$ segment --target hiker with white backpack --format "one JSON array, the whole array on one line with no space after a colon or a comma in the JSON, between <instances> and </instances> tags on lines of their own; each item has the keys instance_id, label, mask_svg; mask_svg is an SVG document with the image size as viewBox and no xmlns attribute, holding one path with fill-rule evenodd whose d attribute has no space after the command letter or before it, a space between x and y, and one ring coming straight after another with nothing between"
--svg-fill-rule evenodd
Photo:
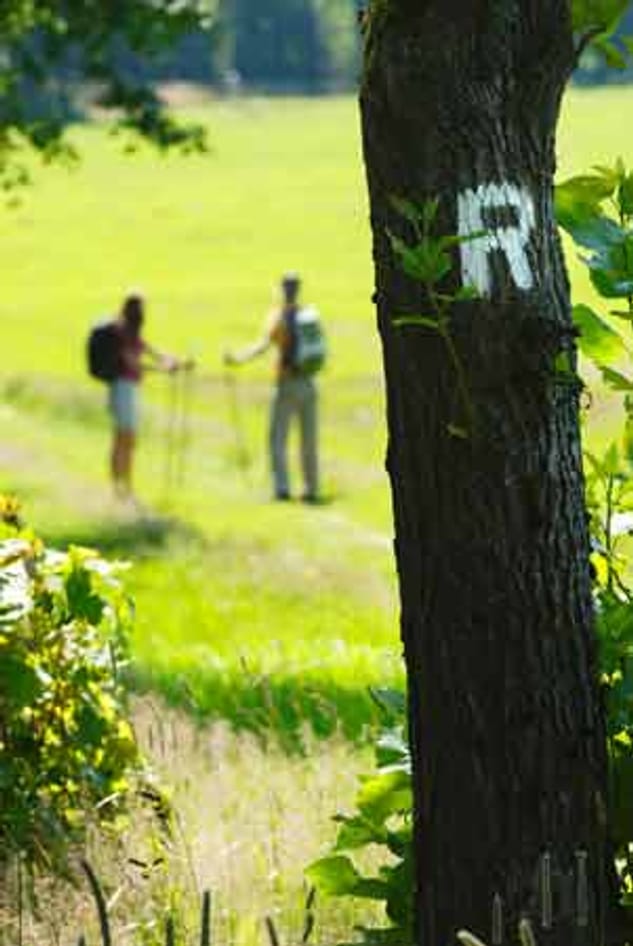
<instances>
[{"instance_id":1,"label":"hiker with white backpack","mask_svg":"<svg viewBox=\"0 0 633 946\"><path fill-rule=\"evenodd\" d=\"M284 501L291 499L287 457L288 434L293 417L299 421L302 471L304 480L303 502L314 503L319 501L318 424L318 393L315 376L325 362L326 342L317 309L299 304L301 281L296 273L288 273L281 279L281 301L269 317L263 337L256 343L236 353L226 352L224 358L225 364L231 366L242 365L262 355L272 347L276 348L275 384L270 408L269 449L274 499Z\"/></svg>"}]
</instances>

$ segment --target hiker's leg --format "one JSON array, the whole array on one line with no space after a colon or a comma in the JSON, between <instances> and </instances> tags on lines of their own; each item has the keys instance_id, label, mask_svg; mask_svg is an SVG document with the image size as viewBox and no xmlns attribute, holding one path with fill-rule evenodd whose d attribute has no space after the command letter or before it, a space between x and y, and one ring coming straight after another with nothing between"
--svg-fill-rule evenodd
<instances>
[{"instance_id":1,"label":"hiker's leg","mask_svg":"<svg viewBox=\"0 0 633 946\"><path fill-rule=\"evenodd\" d=\"M115 494L120 498L128 495L131 491L133 460L136 439L134 431L122 430L115 430L113 437L111 456L111 476Z\"/></svg>"},{"instance_id":2,"label":"hiker's leg","mask_svg":"<svg viewBox=\"0 0 633 946\"><path fill-rule=\"evenodd\" d=\"M287 443L290 420L292 412L292 400L287 382L281 380L276 387L271 404L269 434L269 452L274 494L278 498L286 498L289 494L289 483L287 457Z\"/></svg>"},{"instance_id":3,"label":"hiker's leg","mask_svg":"<svg viewBox=\"0 0 633 946\"><path fill-rule=\"evenodd\" d=\"M119 378L109 384L108 393L108 409L112 419L112 441L110 455L110 475L115 495L119 496L121 492L121 482L122 458L123 450L121 432L121 406L120 385Z\"/></svg>"},{"instance_id":4,"label":"hiker's leg","mask_svg":"<svg viewBox=\"0 0 633 946\"><path fill-rule=\"evenodd\" d=\"M138 418L138 393L136 383L123 379L117 379L110 387L109 405L113 420L114 430L111 457L111 474L115 492L119 498L131 495L132 470Z\"/></svg>"},{"instance_id":5,"label":"hiker's leg","mask_svg":"<svg viewBox=\"0 0 633 946\"><path fill-rule=\"evenodd\" d=\"M134 431L130 430L126 430L119 433L121 446L120 457L119 481L123 488L123 491L126 496L132 495L132 476L134 453L136 442L136 436Z\"/></svg>"},{"instance_id":6,"label":"hiker's leg","mask_svg":"<svg viewBox=\"0 0 633 946\"><path fill-rule=\"evenodd\" d=\"M317 499L319 490L318 451L318 394L316 385L313 379L303 379L300 406L301 460L305 486L305 499Z\"/></svg>"},{"instance_id":7,"label":"hiker's leg","mask_svg":"<svg viewBox=\"0 0 633 946\"><path fill-rule=\"evenodd\" d=\"M121 440L121 432L114 428L110 458L110 470L111 478L115 494L119 494L120 488L121 470L122 462L121 457L122 453Z\"/></svg>"}]
</instances>

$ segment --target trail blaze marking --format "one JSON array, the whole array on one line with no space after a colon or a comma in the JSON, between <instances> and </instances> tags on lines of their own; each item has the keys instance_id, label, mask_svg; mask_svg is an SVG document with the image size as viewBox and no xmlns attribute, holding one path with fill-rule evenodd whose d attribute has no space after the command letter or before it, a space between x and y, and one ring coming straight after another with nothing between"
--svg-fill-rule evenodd
<instances>
[{"instance_id":1,"label":"trail blaze marking","mask_svg":"<svg viewBox=\"0 0 633 946\"><path fill-rule=\"evenodd\" d=\"M532 289L535 282L526 249L535 226L535 212L533 200L528 190L509 183L480 185L475 189L468 189L457 195L459 236L466 237L483 230L489 231L484 235L460 245L463 284L475 286L482 296L490 296L492 292L492 272L490 254L500 250L506 257L513 280L519 289L526 291ZM510 225L490 225L489 220L495 213L511 214L513 221Z\"/></svg>"}]
</instances>

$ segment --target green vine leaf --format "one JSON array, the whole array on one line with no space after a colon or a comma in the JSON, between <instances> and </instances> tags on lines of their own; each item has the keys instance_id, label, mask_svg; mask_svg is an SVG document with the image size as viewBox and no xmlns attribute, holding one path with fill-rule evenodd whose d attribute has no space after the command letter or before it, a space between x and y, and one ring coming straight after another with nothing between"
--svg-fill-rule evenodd
<instances>
[{"instance_id":1,"label":"green vine leaf","mask_svg":"<svg viewBox=\"0 0 633 946\"><path fill-rule=\"evenodd\" d=\"M633 392L633 381L620 372L610 367L602 366L600 368L604 381L614 390L629 393Z\"/></svg>"},{"instance_id":2,"label":"green vine leaf","mask_svg":"<svg viewBox=\"0 0 633 946\"><path fill-rule=\"evenodd\" d=\"M620 19L628 7L628 0L572 0L572 24L575 31L583 32L598 28L608 33L612 32L616 27Z\"/></svg>"},{"instance_id":3,"label":"green vine leaf","mask_svg":"<svg viewBox=\"0 0 633 946\"><path fill-rule=\"evenodd\" d=\"M584 304L577 304L572 311L573 320L580 332L579 344L582 352L599 365L618 360L629 355L629 351L622 337L590 307Z\"/></svg>"}]
</instances>

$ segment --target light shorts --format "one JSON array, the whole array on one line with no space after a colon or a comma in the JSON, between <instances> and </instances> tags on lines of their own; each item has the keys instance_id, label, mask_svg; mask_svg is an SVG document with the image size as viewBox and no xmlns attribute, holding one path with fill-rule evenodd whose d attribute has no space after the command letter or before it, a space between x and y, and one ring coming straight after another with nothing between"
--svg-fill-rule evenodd
<instances>
[{"instance_id":1,"label":"light shorts","mask_svg":"<svg viewBox=\"0 0 633 946\"><path fill-rule=\"evenodd\" d=\"M139 386L137 382L123 378L116 378L109 386L108 406L113 419L116 431L137 432L139 417Z\"/></svg>"}]
</instances>

